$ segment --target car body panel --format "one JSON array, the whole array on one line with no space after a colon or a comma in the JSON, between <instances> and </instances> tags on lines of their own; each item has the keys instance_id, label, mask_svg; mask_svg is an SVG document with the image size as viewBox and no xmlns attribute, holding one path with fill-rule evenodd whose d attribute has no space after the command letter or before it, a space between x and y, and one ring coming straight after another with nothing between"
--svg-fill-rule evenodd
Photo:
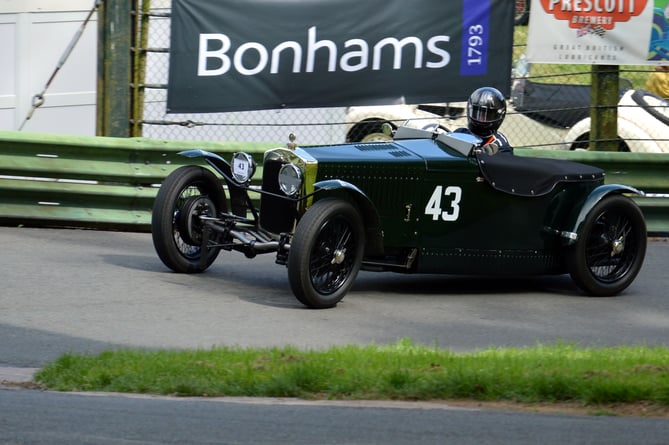
<instances>
[{"instance_id":1,"label":"car body panel","mask_svg":"<svg viewBox=\"0 0 669 445\"><path fill-rule=\"evenodd\" d=\"M577 218L569 218L574 221L570 232L576 234L581 232L582 226L589 213L595 206L598 203L607 196L615 194L624 194L642 196L644 193L636 188L619 184L605 184L593 189L580 206L573 208L575 209L579 209ZM566 238L568 244L572 244L576 241L576 237ZM573 211L572 215L576 213Z\"/></svg>"},{"instance_id":2,"label":"car body panel","mask_svg":"<svg viewBox=\"0 0 669 445\"><path fill-rule=\"evenodd\" d=\"M405 149L398 143L368 143L337 146L304 148L308 153L319 161L317 181L337 180L345 184L351 184L360 190L364 190L365 197L370 200L377 213L381 230L384 235L384 243L391 248L405 246L413 247L417 242L412 220L405 221L407 206L415 206L419 178L423 176L426 169L425 159L413 152ZM322 199L333 196L336 191L331 188L326 193L315 194L314 199Z\"/></svg>"},{"instance_id":3,"label":"car body panel","mask_svg":"<svg viewBox=\"0 0 669 445\"><path fill-rule=\"evenodd\" d=\"M561 182L542 196L523 196L498 191L485 180L475 157L467 157L433 139L429 138L386 142L350 144L302 148L318 163L316 179L319 184L327 183L328 187L319 186L313 198L347 197L361 206L371 208L378 217L378 227L382 235L383 250L368 252L367 259L373 261L376 256L397 255L419 248L413 271L431 273L472 273L479 267L495 274L521 270L525 273L563 273L565 269L558 249L564 244L559 234L573 228L572 209L583 204L590 192L603 183L603 176L589 181ZM516 162L537 163L547 160L519 158ZM364 196L363 200L351 197L351 193Z\"/></svg>"}]
</instances>

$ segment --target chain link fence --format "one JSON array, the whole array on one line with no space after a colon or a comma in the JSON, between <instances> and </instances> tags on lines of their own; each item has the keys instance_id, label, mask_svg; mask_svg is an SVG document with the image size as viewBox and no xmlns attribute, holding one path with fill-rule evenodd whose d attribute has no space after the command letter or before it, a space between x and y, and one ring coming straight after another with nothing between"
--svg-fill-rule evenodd
<instances>
[{"instance_id":1,"label":"chain link fence","mask_svg":"<svg viewBox=\"0 0 669 445\"><path fill-rule=\"evenodd\" d=\"M592 76L590 65L528 64L525 59L527 26L516 26L514 37L514 67L512 73L512 87L509 112L510 123L506 121L506 132L512 131L517 146L576 149L587 149L590 141L591 86ZM658 151L669 152L669 108L666 102L643 91L633 94L637 90L646 90L648 78L655 69L651 66L615 66L619 80L618 125L619 133L625 140L619 140L619 151Z\"/></svg>"},{"instance_id":2,"label":"chain link fence","mask_svg":"<svg viewBox=\"0 0 669 445\"><path fill-rule=\"evenodd\" d=\"M171 0L137 0L139 7L148 18L148 26L141 27L139 32L147 34L137 40L145 43L142 54L146 54L141 132L143 137L176 140L195 140L286 143L290 133L295 133L298 143L303 145L341 143L348 141L369 140L382 136L378 130L380 122L387 121L396 126L411 117L452 130L466 123L464 103L448 104L431 104L419 107L409 106L291 109L199 114L166 114L166 105L169 56ZM527 66L524 62L527 26L517 26L514 38L514 69L512 75L513 86L506 119L501 129L515 147L568 148L588 148L589 129L568 147L564 142L571 128L590 116L590 88L591 78L589 65L541 65ZM619 115L638 113L637 123L641 128L637 138L627 135L626 142L621 144L621 150L644 151L650 150L637 150L636 142L651 141L669 149L669 141L657 135L658 124L664 132L669 133L669 117L666 123L645 117L636 110L643 106L630 100L629 111L619 105ZM621 93L630 88L643 89L652 67L620 67ZM669 110L664 103L650 105L658 115L669 116Z\"/></svg>"},{"instance_id":3,"label":"chain link fence","mask_svg":"<svg viewBox=\"0 0 669 445\"><path fill-rule=\"evenodd\" d=\"M166 108L169 56L171 0L151 0L150 7L148 33L148 47L146 53L145 87L142 126L142 136L150 138L223 141L264 142L286 143L291 132L297 135L297 141L301 144L340 143L345 141L345 108L292 109L196 114L166 114ZM150 0L144 0L145 5Z\"/></svg>"}]
</instances>

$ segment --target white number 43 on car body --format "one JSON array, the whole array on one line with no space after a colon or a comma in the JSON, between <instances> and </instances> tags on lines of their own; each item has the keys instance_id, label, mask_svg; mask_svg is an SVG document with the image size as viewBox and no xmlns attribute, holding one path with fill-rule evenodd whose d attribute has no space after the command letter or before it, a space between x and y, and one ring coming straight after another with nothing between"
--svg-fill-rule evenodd
<instances>
[{"instance_id":1,"label":"white number 43 on car body","mask_svg":"<svg viewBox=\"0 0 669 445\"><path fill-rule=\"evenodd\" d=\"M455 221L459 218L460 206L459 206L462 196L462 189L457 186L445 186L438 185L435 188L425 208L425 215L431 215L433 220Z\"/></svg>"}]
</instances>

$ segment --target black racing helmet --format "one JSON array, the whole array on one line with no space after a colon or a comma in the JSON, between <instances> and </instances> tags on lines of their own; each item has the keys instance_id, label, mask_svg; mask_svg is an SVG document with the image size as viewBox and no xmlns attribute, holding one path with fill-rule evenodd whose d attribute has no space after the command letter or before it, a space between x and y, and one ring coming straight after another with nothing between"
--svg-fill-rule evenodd
<instances>
[{"instance_id":1,"label":"black racing helmet","mask_svg":"<svg viewBox=\"0 0 669 445\"><path fill-rule=\"evenodd\" d=\"M483 87L474 91L470 96L467 103L467 117L469 130L481 137L487 137L493 134L499 128L503 121L506 113L506 102L502 93L494 87Z\"/></svg>"}]
</instances>

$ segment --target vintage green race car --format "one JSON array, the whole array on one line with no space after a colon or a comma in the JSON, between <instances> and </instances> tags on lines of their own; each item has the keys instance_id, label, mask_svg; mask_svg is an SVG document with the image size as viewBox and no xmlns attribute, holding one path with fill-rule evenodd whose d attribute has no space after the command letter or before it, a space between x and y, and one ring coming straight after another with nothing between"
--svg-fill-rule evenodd
<instances>
[{"instance_id":1,"label":"vintage green race car","mask_svg":"<svg viewBox=\"0 0 669 445\"><path fill-rule=\"evenodd\" d=\"M250 257L263 253L275 253L277 263L287 266L290 285L298 300L310 308L332 308L346 295L360 270L479 275L503 274L524 275L569 273L576 284L588 294L602 296L618 294L633 282L643 263L648 238L643 213L629 195L642 193L632 187L604 183L604 171L594 167L567 161L502 154L488 155L479 148L480 139L470 135L399 127L392 141L324 146L274 148L264 154L261 187L250 185L256 166L250 154L235 153L230 162L213 153L197 150L180 153L188 157L202 157L213 169L192 164L178 168L165 179L158 193L153 210L152 233L155 248L162 262L176 272L191 273L206 271L222 250L237 250ZM250 197L259 192L259 200Z\"/></svg>"}]
</instances>

